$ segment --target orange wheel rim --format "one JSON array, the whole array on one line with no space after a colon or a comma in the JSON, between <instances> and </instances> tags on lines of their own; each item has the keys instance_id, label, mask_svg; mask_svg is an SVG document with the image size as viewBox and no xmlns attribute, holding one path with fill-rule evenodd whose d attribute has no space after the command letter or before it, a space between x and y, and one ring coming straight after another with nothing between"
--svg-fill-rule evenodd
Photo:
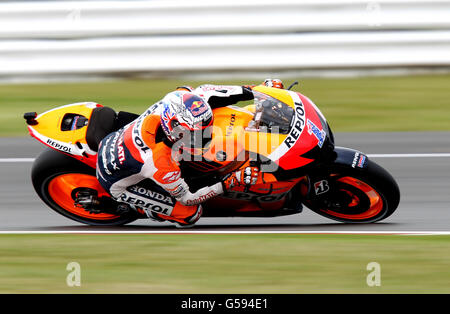
<instances>
[{"instance_id":1,"label":"orange wheel rim","mask_svg":"<svg viewBox=\"0 0 450 314\"><path fill-rule=\"evenodd\" d=\"M97 189L99 197L105 196L109 197L109 195L99 183L96 177L91 175L75 173L65 174L54 177L50 182L48 186L48 190L51 198L62 208L71 213L84 218L100 220L108 220L117 218L120 216L104 213L97 214L88 212L82 208L76 207L72 195L73 190L81 187L84 188Z\"/></svg>"},{"instance_id":2,"label":"orange wheel rim","mask_svg":"<svg viewBox=\"0 0 450 314\"><path fill-rule=\"evenodd\" d=\"M339 218L356 220L360 220L369 219L378 215L382 211L383 207L383 200L379 193L376 190L366 183L362 181L355 178L349 177L338 178L337 182L338 181L350 185L356 188L361 191L366 195L369 200L370 204L369 208L365 211L361 213L355 214L346 214L329 210L324 210L325 213ZM359 204L359 198L355 195L353 195L350 191L344 190L348 194L352 197L349 207L353 207Z\"/></svg>"}]
</instances>

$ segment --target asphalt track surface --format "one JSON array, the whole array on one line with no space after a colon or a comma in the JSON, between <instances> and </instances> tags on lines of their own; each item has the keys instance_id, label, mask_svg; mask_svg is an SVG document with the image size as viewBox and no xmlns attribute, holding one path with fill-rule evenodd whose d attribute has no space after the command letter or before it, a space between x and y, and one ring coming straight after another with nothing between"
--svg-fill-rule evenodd
<instances>
[{"instance_id":1,"label":"asphalt track surface","mask_svg":"<svg viewBox=\"0 0 450 314\"><path fill-rule=\"evenodd\" d=\"M450 132L412 132L410 133L336 133L336 145L353 148L370 155L376 154L371 158L390 172L398 182L401 192L401 199L399 207L393 215L381 222L370 224L344 224L325 218L305 208L302 213L289 216L270 218L202 218L190 231L243 231L268 232L272 231L327 232L450 232ZM16 160L12 158L34 158L44 147L32 138L0 138L0 232L16 232L33 231L51 232L58 231L93 232L102 231L108 232L125 231L135 232L156 231L181 231L187 229L176 229L172 223L159 223L148 220L139 220L125 226L117 227L100 227L86 226L61 216L49 208L38 198L30 182L31 161L22 159ZM428 157L416 154L433 154Z\"/></svg>"}]
</instances>

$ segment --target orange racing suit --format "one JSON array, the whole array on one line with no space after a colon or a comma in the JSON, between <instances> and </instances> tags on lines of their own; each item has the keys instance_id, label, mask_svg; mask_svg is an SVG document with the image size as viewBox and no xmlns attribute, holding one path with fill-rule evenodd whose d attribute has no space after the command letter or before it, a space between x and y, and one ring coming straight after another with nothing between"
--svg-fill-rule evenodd
<instances>
[{"instance_id":1,"label":"orange racing suit","mask_svg":"<svg viewBox=\"0 0 450 314\"><path fill-rule=\"evenodd\" d=\"M144 211L148 217L158 220L167 220L184 224L193 224L201 217L201 203L224 192L221 182L201 188L193 193L181 175L179 164L172 157L172 150L164 139L166 135L162 132L160 118L162 113L164 98L159 102L154 104L135 120L119 130L110 134L102 140L99 146L97 169L97 177L102 186L118 201L129 204ZM222 106L230 105L242 100L248 100L253 99L253 95L248 88L240 86L229 86L203 85L192 91L207 101L212 109ZM150 184L143 184L145 179L150 179Z\"/></svg>"}]
</instances>

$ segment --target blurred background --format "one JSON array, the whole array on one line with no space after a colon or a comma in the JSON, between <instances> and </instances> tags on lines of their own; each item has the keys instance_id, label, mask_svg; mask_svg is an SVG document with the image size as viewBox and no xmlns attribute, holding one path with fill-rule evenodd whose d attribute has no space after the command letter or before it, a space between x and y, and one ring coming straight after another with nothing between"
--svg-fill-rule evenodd
<instances>
[{"instance_id":1,"label":"blurred background","mask_svg":"<svg viewBox=\"0 0 450 314\"><path fill-rule=\"evenodd\" d=\"M0 1L0 80L4 82L23 82L49 80L57 81L73 79L84 80L115 77L200 78L228 78L255 77L259 79L268 76L298 77L449 72L450 63L450 1L390 0L369 1L329 0L305 1L285 0L273 1L267 0L227 1L193 0L188 1L172 0L164 1Z\"/></svg>"},{"instance_id":2,"label":"blurred background","mask_svg":"<svg viewBox=\"0 0 450 314\"><path fill-rule=\"evenodd\" d=\"M56 106L82 101L95 101L119 110L127 110L139 113L180 84L196 86L205 83L228 84L257 84L267 78L282 78L286 86L298 79L301 84L295 89L312 98L322 110L335 131L436 131L449 130L450 44L450 0L382 0L378 1L346 0L292 0L206 1L155 0L151 1L0 1L0 136L26 135L21 116L26 111L41 112Z\"/></svg>"},{"instance_id":3,"label":"blurred background","mask_svg":"<svg viewBox=\"0 0 450 314\"><path fill-rule=\"evenodd\" d=\"M91 230L53 212L38 198L30 182L31 161L44 147L28 136L23 112L41 113L57 106L84 101L94 101L121 111L140 113L179 85L222 84L258 84L267 78L281 78L287 86L296 80L301 83L293 89L311 98L322 111L336 134L336 144L360 150L368 154L400 154L394 158L374 158L398 180L402 196L399 210L384 223L366 225L336 224L306 209L299 217L199 220L199 229L317 231L450 231L449 158L404 158L403 153L450 153L450 0L310 0L298 1L290 0L42 1L0 1L0 172L0 230ZM75 292L66 286L64 268L69 261L79 261L83 268L83 292L231 293L296 293L449 292L449 237L420 237L317 235L203 235L114 236L109 234L80 237L73 235L3 235L0 239L0 292ZM364 270L370 261L382 262L384 286L376 288L367 287ZM156 225L146 221L130 226L130 230L151 230Z\"/></svg>"}]
</instances>

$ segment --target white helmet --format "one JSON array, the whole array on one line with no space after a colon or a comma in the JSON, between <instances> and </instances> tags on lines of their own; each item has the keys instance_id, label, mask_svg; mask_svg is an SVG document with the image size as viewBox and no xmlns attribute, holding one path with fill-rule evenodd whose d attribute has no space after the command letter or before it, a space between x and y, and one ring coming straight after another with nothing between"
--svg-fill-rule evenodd
<instances>
[{"instance_id":1,"label":"white helmet","mask_svg":"<svg viewBox=\"0 0 450 314\"><path fill-rule=\"evenodd\" d=\"M212 126L213 122L213 115L212 110L208 103L201 97L191 92L185 91L176 91L168 94L162 101L164 107L161 116L161 125L166 135L171 142L175 142L181 139L186 140L186 135L189 135L189 144L185 141L185 149L188 146L193 149L198 148L204 148L202 142L206 143L205 138L210 140L210 128L207 132L208 127ZM203 139L199 144L198 136L193 134L201 134Z\"/></svg>"}]
</instances>

